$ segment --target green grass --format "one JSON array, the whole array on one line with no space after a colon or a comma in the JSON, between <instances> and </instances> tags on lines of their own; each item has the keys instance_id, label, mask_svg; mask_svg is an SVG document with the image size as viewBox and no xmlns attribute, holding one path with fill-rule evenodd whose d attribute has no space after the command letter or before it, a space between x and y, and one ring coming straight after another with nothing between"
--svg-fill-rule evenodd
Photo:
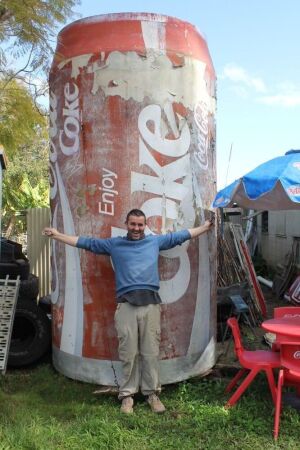
<instances>
[{"instance_id":1,"label":"green grass","mask_svg":"<svg viewBox=\"0 0 300 450\"><path fill-rule=\"evenodd\" d=\"M272 435L273 423L273 408L267 385L262 375L247 391L235 407L227 410L223 407L227 397L223 392L228 380L211 378L192 380L164 388L161 398L167 408L165 415L156 415L152 413L142 397L137 397L134 415L122 415L119 411L119 403L116 396L104 394L96 396L92 394L96 386L78 382L68 379L54 371L50 364L44 364L30 370L8 372L5 377L0 376L0 450L35 450L70 449L74 450L99 449L154 450L169 449L192 450L198 449L219 450L237 449L242 450L260 450L275 449L296 450L300 449L299 414L295 411L285 407L282 413L280 436L278 442L274 443Z\"/></svg>"}]
</instances>

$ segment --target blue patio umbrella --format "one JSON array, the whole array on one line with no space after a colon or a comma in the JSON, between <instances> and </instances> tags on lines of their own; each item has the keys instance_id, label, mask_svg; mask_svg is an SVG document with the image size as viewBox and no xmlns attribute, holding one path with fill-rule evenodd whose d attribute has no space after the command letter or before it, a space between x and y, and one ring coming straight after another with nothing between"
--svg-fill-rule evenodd
<instances>
[{"instance_id":1,"label":"blue patio umbrella","mask_svg":"<svg viewBox=\"0 0 300 450\"><path fill-rule=\"evenodd\" d=\"M283 156L277 157L262 164L244 176L218 192L213 203L213 207L231 207L235 204L241 207L259 210L300 210L300 150L290 150Z\"/></svg>"}]
</instances>

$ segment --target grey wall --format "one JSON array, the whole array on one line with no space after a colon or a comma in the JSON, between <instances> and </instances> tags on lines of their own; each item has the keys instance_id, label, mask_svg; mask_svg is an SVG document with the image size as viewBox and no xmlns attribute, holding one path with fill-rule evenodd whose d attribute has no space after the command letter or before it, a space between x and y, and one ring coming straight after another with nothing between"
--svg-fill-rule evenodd
<instances>
[{"instance_id":1,"label":"grey wall","mask_svg":"<svg viewBox=\"0 0 300 450\"><path fill-rule=\"evenodd\" d=\"M275 267L279 263L284 263L286 254L291 250L294 238L300 238L300 211L268 211L268 231L262 231L262 215L258 215L258 244L259 250L265 260L267 261L268 265ZM300 260L298 260L298 264L300 267Z\"/></svg>"}]
</instances>

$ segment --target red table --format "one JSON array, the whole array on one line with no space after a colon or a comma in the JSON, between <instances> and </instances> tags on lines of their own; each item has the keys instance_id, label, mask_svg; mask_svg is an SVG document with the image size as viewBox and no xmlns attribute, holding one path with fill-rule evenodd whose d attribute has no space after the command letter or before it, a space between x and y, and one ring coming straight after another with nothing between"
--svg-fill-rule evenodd
<instances>
[{"instance_id":1,"label":"red table","mask_svg":"<svg viewBox=\"0 0 300 450\"><path fill-rule=\"evenodd\" d=\"M267 330L269 332L276 334L276 342L280 343L284 343L286 340L291 341L291 337L294 343L300 343L300 317L283 317L285 318L272 319L264 321L261 325L263 329Z\"/></svg>"},{"instance_id":2,"label":"red table","mask_svg":"<svg viewBox=\"0 0 300 450\"><path fill-rule=\"evenodd\" d=\"M284 351L290 345L294 346L293 354L295 349L297 353L300 353L300 316L295 317L287 317L267 320L262 323L261 327L270 332L276 334L276 343L279 344L281 358L283 358ZM292 383L288 381L283 384L291 384L296 387L298 394L292 393L285 394L285 403L299 411L300 411L300 388L299 381L293 379ZM274 425L276 430L274 435L278 436L279 422L279 416L277 411ZM278 407L280 412L280 406L276 405L276 411ZM299 362L299 370L300 368L300 359ZM293 359L293 355L292 355L291 359ZM281 399L281 392L280 397Z\"/></svg>"}]
</instances>

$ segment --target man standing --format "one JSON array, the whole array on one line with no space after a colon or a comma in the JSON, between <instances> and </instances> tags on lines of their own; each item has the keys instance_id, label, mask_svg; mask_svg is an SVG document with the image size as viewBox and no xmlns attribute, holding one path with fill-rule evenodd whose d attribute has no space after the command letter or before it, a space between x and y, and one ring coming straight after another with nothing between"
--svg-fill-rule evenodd
<instances>
[{"instance_id":1,"label":"man standing","mask_svg":"<svg viewBox=\"0 0 300 450\"><path fill-rule=\"evenodd\" d=\"M158 363L160 338L160 308L161 300L158 293L159 287L158 259L160 250L166 250L181 244L187 240L194 238L208 231L213 225L211 221L207 221L199 227L161 235L145 235L146 221L145 213L138 209L133 209L128 213L126 218L127 236L103 239L84 237L71 236L60 233L55 228L44 228L44 234L63 243L90 251L97 254L110 255L112 260L115 272L117 303L117 309L115 315L115 324L119 341L119 356L122 363L122 379L119 390L119 398L122 402L121 411L127 413L133 413L133 395L138 392L140 386L143 395L147 396L147 400L153 412L160 413L164 412L165 408L157 395L160 391Z\"/></svg>"}]
</instances>

